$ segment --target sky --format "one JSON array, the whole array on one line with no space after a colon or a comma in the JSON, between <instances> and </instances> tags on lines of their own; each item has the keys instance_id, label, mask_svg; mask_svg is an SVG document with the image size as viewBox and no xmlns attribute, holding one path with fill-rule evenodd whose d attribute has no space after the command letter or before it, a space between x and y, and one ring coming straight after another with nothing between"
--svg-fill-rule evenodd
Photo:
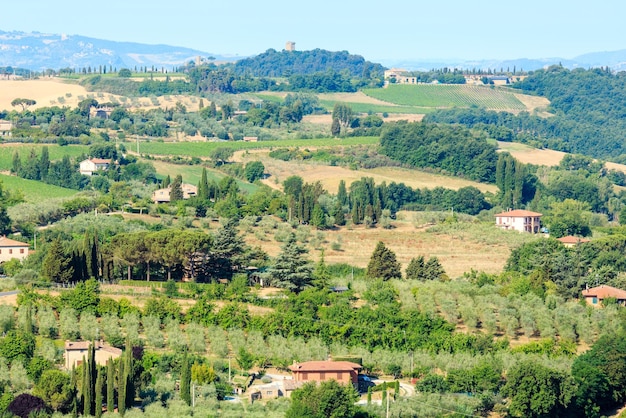
<instances>
[{"instance_id":1,"label":"sky","mask_svg":"<svg viewBox=\"0 0 626 418\"><path fill-rule=\"evenodd\" d=\"M623 28L623 18L626 14L626 2L619 0L597 0L593 2L577 0L529 0L514 2L449 0L445 1L401 0L389 1L317 0L310 2L278 0L107 0L101 1L69 0L35 0L7 1L0 8L0 30L79 35L110 40L181 46L215 54L247 56L259 54L270 48L282 51L286 41L295 41L297 50L324 49L335 51L346 50L372 61L463 59L571 58L586 53L626 49L626 32Z\"/></svg>"}]
</instances>

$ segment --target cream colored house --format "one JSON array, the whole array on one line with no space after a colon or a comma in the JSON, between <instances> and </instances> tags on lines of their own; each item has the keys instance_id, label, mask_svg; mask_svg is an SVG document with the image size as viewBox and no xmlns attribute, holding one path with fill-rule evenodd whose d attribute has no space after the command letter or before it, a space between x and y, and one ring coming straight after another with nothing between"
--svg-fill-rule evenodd
<instances>
[{"instance_id":1,"label":"cream colored house","mask_svg":"<svg viewBox=\"0 0 626 418\"><path fill-rule=\"evenodd\" d=\"M79 170L80 174L91 176L95 172L99 170L107 171L111 163L111 160L97 158L93 158L89 159L80 162Z\"/></svg>"},{"instance_id":2,"label":"cream colored house","mask_svg":"<svg viewBox=\"0 0 626 418\"><path fill-rule=\"evenodd\" d=\"M168 188L159 189L153 192L152 196L152 200L156 203L166 203L170 202L170 190L169 186ZM188 199L197 195L197 187L193 185L183 183L181 186L183 193L183 198L184 200Z\"/></svg>"},{"instance_id":3,"label":"cream colored house","mask_svg":"<svg viewBox=\"0 0 626 418\"><path fill-rule=\"evenodd\" d=\"M541 224L540 219L543 215L540 213L524 210L510 210L505 212L495 215L496 221L496 226L497 226L503 229L512 230L516 230L520 232L540 233Z\"/></svg>"},{"instance_id":4,"label":"cream colored house","mask_svg":"<svg viewBox=\"0 0 626 418\"><path fill-rule=\"evenodd\" d=\"M11 131L13 127L13 125L11 121L0 120L0 137L10 137L11 135Z\"/></svg>"},{"instance_id":5,"label":"cream colored house","mask_svg":"<svg viewBox=\"0 0 626 418\"><path fill-rule=\"evenodd\" d=\"M403 69L395 68L384 71L384 77L385 83L389 83L389 82L397 84L417 84L417 77L409 75L407 70Z\"/></svg>"},{"instance_id":6,"label":"cream colored house","mask_svg":"<svg viewBox=\"0 0 626 418\"><path fill-rule=\"evenodd\" d=\"M77 366L87 359L88 355L88 350L92 343L88 341L75 342L67 341L65 343L65 351L64 355L65 361L65 368L69 370L73 367ZM95 361L97 365L105 366L109 359L114 359L119 358L122 354L122 350L105 344L101 341L97 341L95 344Z\"/></svg>"},{"instance_id":7,"label":"cream colored house","mask_svg":"<svg viewBox=\"0 0 626 418\"><path fill-rule=\"evenodd\" d=\"M0 237L0 263L14 259L14 258L23 261L29 254L29 244L17 241L4 237Z\"/></svg>"}]
</instances>

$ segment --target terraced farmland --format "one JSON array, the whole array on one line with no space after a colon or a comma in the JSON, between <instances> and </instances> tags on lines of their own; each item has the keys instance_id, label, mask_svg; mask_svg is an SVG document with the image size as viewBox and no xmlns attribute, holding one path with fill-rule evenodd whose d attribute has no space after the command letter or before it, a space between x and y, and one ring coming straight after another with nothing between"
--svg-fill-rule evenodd
<instances>
[{"instance_id":1,"label":"terraced farmland","mask_svg":"<svg viewBox=\"0 0 626 418\"><path fill-rule=\"evenodd\" d=\"M526 110L526 106L512 93L503 89L485 86L463 85L440 85L425 84L421 85L391 85L383 89L367 89L362 91L369 96L395 105L434 108L466 107L477 106L494 110L506 110L516 112Z\"/></svg>"}]
</instances>

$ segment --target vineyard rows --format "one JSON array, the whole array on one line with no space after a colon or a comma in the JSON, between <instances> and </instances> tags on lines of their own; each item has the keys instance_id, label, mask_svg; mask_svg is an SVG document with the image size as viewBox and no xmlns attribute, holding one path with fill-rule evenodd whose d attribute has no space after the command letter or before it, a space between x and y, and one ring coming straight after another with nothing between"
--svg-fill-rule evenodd
<instances>
[{"instance_id":1,"label":"vineyard rows","mask_svg":"<svg viewBox=\"0 0 626 418\"><path fill-rule=\"evenodd\" d=\"M398 105L428 107L435 108L466 107L475 106L495 110L521 111L526 109L525 105L512 93L491 87L468 85L440 85L424 84L422 85L391 85L384 89L366 89L364 93L374 98Z\"/></svg>"}]
</instances>

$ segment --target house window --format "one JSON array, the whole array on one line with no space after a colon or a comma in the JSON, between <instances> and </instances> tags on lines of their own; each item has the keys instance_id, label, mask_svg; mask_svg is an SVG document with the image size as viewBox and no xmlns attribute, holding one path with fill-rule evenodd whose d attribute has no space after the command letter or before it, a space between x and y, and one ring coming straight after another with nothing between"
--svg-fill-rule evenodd
<instances>
[{"instance_id":1,"label":"house window","mask_svg":"<svg viewBox=\"0 0 626 418\"><path fill-rule=\"evenodd\" d=\"M326 379L326 373L324 372L320 372L320 380L322 380L322 381Z\"/></svg>"},{"instance_id":2,"label":"house window","mask_svg":"<svg viewBox=\"0 0 626 418\"><path fill-rule=\"evenodd\" d=\"M301 375L301 380L307 380L308 376L307 372L302 372Z\"/></svg>"},{"instance_id":3,"label":"house window","mask_svg":"<svg viewBox=\"0 0 626 418\"><path fill-rule=\"evenodd\" d=\"M9 254L12 254L12 249L9 249Z\"/></svg>"},{"instance_id":4,"label":"house window","mask_svg":"<svg viewBox=\"0 0 626 418\"><path fill-rule=\"evenodd\" d=\"M592 302L593 304L597 304L598 301L597 297L593 297L592 300Z\"/></svg>"},{"instance_id":5,"label":"house window","mask_svg":"<svg viewBox=\"0 0 626 418\"><path fill-rule=\"evenodd\" d=\"M20 254L24 254L24 249L22 249L24 248L20 249Z\"/></svg>"},{"instance_id":6,"label":"house window","mask_svg":"<svg viewBox=\"0 0 626 418\"><path fill-rule=\"evenodd\" d=\"M337 372L336 375L336 379L339 381L343 380L342 379L342 374L341 372Z\"/></svg>"}]
</instances>

